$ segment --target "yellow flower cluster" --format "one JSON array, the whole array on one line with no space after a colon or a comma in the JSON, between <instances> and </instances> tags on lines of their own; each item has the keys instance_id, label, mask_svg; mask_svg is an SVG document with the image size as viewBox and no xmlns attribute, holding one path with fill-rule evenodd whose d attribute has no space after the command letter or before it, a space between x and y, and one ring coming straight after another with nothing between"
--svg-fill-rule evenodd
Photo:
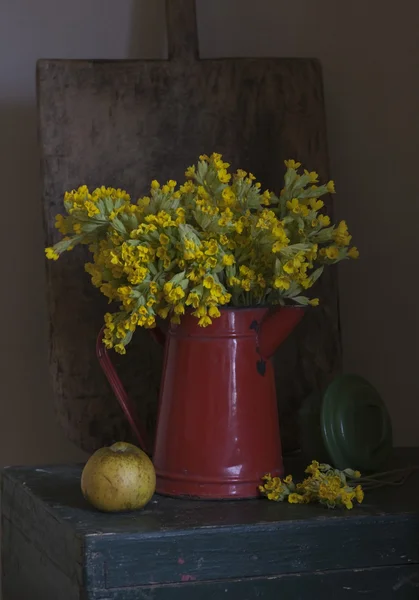
<instances>
[{"instance_id":1,"label":"yellow flower cluster","mask_svg":"<svg viewBox=\"0 0 419 600\"><path fill-rule=\"evenodd\" d=\"M334 469L329 465L313 461L304 471L309 475L300 483L294 484L292 476L288 476L283 479L266 474L263 478L263 483L259 488L260 492L270 500L277 501L287 501L292 504L301 504L318 502L330 508L342 507L352 510L354 501L362 503L364 495L361 485L352 486L353 481L361 477L360 472L349 469L343 470Z\"/></svg>"},{"instance_id":2,"label":"yellow flower cluster","mask_svg":"<svg viewBox=\"0 0 419 600\"><path fill-rule=\"evenodd\" d=\"M105 344L123 354L137 326L154 328L157 316L178 323L185 312L190 310L204 328L220 315L219 307L224 305L243 306L293 303L318 305L318 298L309 299L306 293L320 276L325 266L347 258L358 258L357 248L349 248L351 238L344 220L336 226L331 225L329 216L318 212L324 207L320 196L334 192L333 181L319 186L317 172L299 171L301 165L294 160L286 161L285 184L278 196L268 190L263 191L253 174L240 169L232 174L220 154L215 153L210 156L201 155L197 164L186 169L186 181L180 185L172 179L161 185L156 179L151 182L149 194L133 203L125 190L102 187L91 192L85 185L64 195L65 216L57 214L56 227L63 237L59 242L45 250L47 258L55 260L64 252L80 244L88 245L94 259L85 267L95 285L112 302L118 303L119 310L106 315Z\"/></svg>"}]
</instances>

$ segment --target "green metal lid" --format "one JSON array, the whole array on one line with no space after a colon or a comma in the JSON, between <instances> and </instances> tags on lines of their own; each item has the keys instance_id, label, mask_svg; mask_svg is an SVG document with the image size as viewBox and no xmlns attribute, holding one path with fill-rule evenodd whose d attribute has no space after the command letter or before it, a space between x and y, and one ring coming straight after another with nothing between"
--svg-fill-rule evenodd
<instances>
[{"instance_id":1,"label":"green metal lid","mask_svg":"<svg viewBox=\"0 0 419 600\"><path fill-rule=\"evenodd\" d=\"M320 420L322 433L324 442L334 466L340 469L351 468L366 472L373 472L378 470L387 462L392 450L392 434L391 419L381 398L377 391L370 383L360 376L347 374L337 377L329 386L324 395Z\"/></svg>"}]
</instances>

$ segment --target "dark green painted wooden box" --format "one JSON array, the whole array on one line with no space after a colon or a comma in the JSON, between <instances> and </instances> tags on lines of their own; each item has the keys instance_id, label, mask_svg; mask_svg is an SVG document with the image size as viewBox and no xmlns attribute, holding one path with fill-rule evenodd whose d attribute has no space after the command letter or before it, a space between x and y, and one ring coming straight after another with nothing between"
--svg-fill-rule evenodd
<instances>
[{"instance_id":1,"label":"dark green painted wooden box","mask_svg":"<svg viewBox=\"0 0 419 600\"><path fill-rule=\"evenodd\" d=\"M101 514L89 508L79 490L80 466L47 467L16 467L5 469L2 480L3 600L99 600L180 599L184 600L230 598L242 600L263 599L372 598L419 599L419 473L413 474L405 486L370 492L362 506L347 512L328 511L322 507L274 504L266 500L234 502L196 502L157 497L142 512L116 515ZM419 460L419 454L406 453L403 460Z\"/></svg>"}]
</instances>

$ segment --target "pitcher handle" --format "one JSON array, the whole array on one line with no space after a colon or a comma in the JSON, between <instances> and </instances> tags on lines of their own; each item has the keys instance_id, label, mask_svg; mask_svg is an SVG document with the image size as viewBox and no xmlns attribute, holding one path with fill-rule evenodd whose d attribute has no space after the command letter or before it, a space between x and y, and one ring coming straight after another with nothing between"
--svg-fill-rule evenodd
<instances>
[{"instance_id":1,"label":"pitcher handle","mask_svg":"<svg viewBox=\"0 0 419 600\"><path fill-rule=\"evenodd\" d=\"M121 407L142 450L150 455L149 441L146 431L139 418L134 404L132 400L128 395L118 376L107 350L103 343L104 331L104 326L98 336L96 346L96 353L101 367Z\"/></svg>"}]
</instances>

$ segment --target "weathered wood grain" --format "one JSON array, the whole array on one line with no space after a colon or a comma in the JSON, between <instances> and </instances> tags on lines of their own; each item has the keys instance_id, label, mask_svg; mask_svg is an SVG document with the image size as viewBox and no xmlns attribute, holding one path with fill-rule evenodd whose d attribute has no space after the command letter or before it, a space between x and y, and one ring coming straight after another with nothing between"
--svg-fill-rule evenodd
<instances>
[{"instance_id":1,"label":"weathered wood grain","mask_svg":"<svg viewBox=\"0 0 419 600\"><path fill-rule=\"evenodd\" d=\"M312 600L329 592L328 597L358 598L368 594L373 598L417 598L419 589L419 511L417 501L419 486L419 472L414 473L402 488L389 487L368 492L363 504L350 511L331 511L319 506L279 504L262 499L254 501L198 502L155 496L143 511L117 514L100 513L87 504L80 491L81 466L16 467L5 469L2 476L2 552L4 600L25 599L22 590L31 590L30 600L73 600L77 599L106 600L217 598L221 596L240 599L267 598L298 598ZM402 449L396 456L394 466L416 464L419 459L418 449ZM287 471L297 475L302 465L293 460L286 463Z\"/></svg>"},{"instance_id":2,"label":"weathered wood grain","mask_svg":"<svg viewBox=\"0 0 419 600\"><path fill-rule=\"evenodd\" d=\"M286 575L258 578L248 577L237 580L229 580L201 583L191 582L165 585L145 586L141 588L121 588L117 590L94 591L90 596L91 600L195 600L217 600L222 599L229 600L316 600L324 597L334 600L338 594L339 599L347 600L368 598L384 600L417 600L419 595L419 565L373 569L366 569L291 575Z\"/></svg>"},{"instance_id":3,"label":"weathered wood grain","mask_svg":"<svg viewBox=\"0 0 419 600\"><path fill-rule=\"evenodd\" d=\"M168 7L170 60L103 61L41 60L37 70L40 140L42 159L45 242L48 246L60 238L54 227L55 215L62 211L63 192L85 183L93 187L103 184L127 189L135 197L145 194L152 178L182 180L184 168L195 161L199 154L220 151L233 166L252 170L267 188L278 190L282 187L285 158L297 158L325 179L329 176L321 67L315 59L239 59L197 60L195 9L193 0L169 0ZM58 420L71 440L88 452L119 439L133 440L121 411L97 363L94 343L108 305L82 269L88 255L81 249L76 249L55 263L47 262L48 300L50 319L50 371ZM296 448L298 435L295 415L301 400L308 391L324 387L341 366L336 277L331 269L318 284L322 306L311 312L279 351L275 358L282 440L285 450ZM117 359L122 379L138 403L138 408L151 433L154 429L163 351L143 332L137 332L126 357Z\"/></svg>"},{"instance_id":4,"label":"weathered wood grain","mask_svg":"<svg viewBox=\"0 0 419 600\"><path fill-rule=\"evenodd\" d=\"M417 600L419 588L419 564L350 570L324 571L264 577L245 577L238 579L199 582L187 579L179 583L138 586L125 586L117 588L87 589L79 586L68 578L35 546L16 529L6 521L4 531L13 545L13 552L6 557L4 564L6 571L3 587L3 600L22 600L28 598L32 600L197 600L217 600L221 598L229 600L311 600L324 597L335 598L337 593L344 600L369 597L384 600Z\"/></svg>"}]
</instances>

